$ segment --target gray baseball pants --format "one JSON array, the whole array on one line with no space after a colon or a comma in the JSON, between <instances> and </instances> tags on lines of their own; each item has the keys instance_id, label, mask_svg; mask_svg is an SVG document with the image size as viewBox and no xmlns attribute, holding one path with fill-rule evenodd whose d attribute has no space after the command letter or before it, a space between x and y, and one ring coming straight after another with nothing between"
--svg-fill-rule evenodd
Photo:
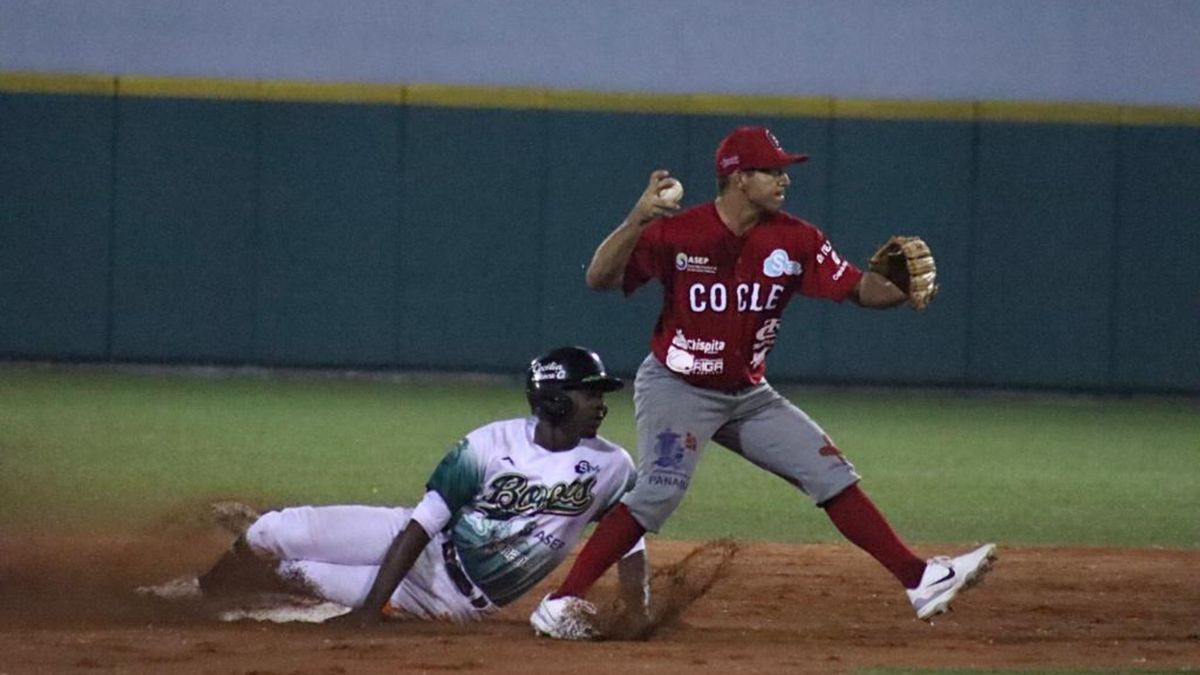
<instances>
[{"instance_id":1,"label":"gray baseball pants","mask_svg":"<svg viewBox=\"0 0 1200 675\"><path fill-rule=\"evenodd\" d=\"M852 464L844 458L823 430L805 413L765 383L730 392L705 389L687 383L650 355L641 363L635 379L634 400L638 442L638 477L636 487L622 499L638 522L649 531L657 532L682 501L703 451L711 440L738 454L759 467L790 482L819 505L860 480Z\"/></svg>"}]
</instances>

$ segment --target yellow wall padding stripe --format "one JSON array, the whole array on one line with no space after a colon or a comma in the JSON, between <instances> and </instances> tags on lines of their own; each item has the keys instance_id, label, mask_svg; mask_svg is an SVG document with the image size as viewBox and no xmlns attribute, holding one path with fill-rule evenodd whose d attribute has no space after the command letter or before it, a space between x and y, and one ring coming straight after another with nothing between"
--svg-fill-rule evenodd
<instances>
[{"instance_id":1,"label":"yellow wall padding stripe","mask_svg":"<svg viewBox=\"0 0 1200 675\"><path fill-rule=\"evenodd\" d=\"M833 116L839 118L854 118L884 120L972 121L978 116L978 105L971 101L926 101L914 100L910 101L890 100L847 100L839 99L834 101Z\"/></svg>"},{"instance_id":2,"label":"yellow wall padding stripe","mask_svg":"<svg viewBox=\"0 0 1200 675\"><path fill-rule=\"evenodd\" d=\"M218 79L9 72L0 72L0 92L86 95L361 104L406 105L431 107L482 108L743 116L748 117L802 117L881 120L975 121L1157 126L1200 126L1200 107L1134 106L1116 104L990 101L863 100L821 97L599 92L513 87L469 86L432 84L384 84Z\"/></svg>"},{"instance_id":3,"label":"yellow wall padding stripe","mask_svg":"<svg viewBox=\"0 0 1200 675\"><path fill-rule=\"evenodd\" d=\"M1094 124L1118 124L1120 120L1120 106L1108 104L987 101L978 103L978 119L984 121L1007 122L1071 123Z\"/></svg>"},{"instance_id":4,"label":"yellow wall padding stripe","mask_svg":"<svg viewBox=\"0 0 1200 675\"><path fill-rule=\"evenodd\" d=\"M122 76L117 79L117 94L123 96L159 98L192 98L222 100L254 100L258 98L258 83L253 81L191 78L177 78L142 76Z\"/></svg>"},{"instance_id":5,"label":"yellow wall padding stripe","mask_svg":"<svg viewBox=\"0 0 1200 675\"><path fill-rule=\"evenodd\" d=\"M0 92L44 94L65 94L111 96L115 93L116 80L113 76L84 74L54 74L15 72L0 72Z\"/></svg>"},{"instance_id":6,"label":"yellow wall padding stripe","mask_svg":"<svg viewBox=\"0 0 1200 675\"><path fill-rule=\"evenodd\" d=\"M1200 108L1137 106L1122 106L1120 110L1120 118L1121 124L1131 126L1200 126Z\"/></svg>"},{"instance_id":7,"label":"yellow wall padding stripe","mask_svg":"<svg viewBox=\"0 0 1200 675\"><path fill-rule=\"evenodd\" d=\"M400 85L338 83L261 81L258 88L258 97L263 100L302 102L382 104L393 105L405 105L407 87Z\"/></svg>"},{"instance_id":8,"label":"yellow wall padding stripe","mask_svg":"<svg viewBox=\"0 0 1200 675\"><path fill-rule=\"evenodd\" d=\"M696 94L690 97L692 108L683 112L701 114L755 116L806 117L831 118L833 111L833 99L826 97L741 96Z\"/></svg>"},{"instance_id":9,"label":"yellow wall padding stripe","mask_svg":"<svg viewBox=\"0 0 1200 675\"><path fill-rule=\"evenodd\" d=\"M430 84L413 84L406 87L406 101L408 105L434 107L489 108L518 109L544 109L546 105L546 91L540 89L500 87L476 87Z\"/></svg>"},{"instance_id":10,"label":"yellow wall padding stripe","mask_svg":"<svg viewBox=\"0 0 1200 675\"><path fill-rule=\"evenodd\" d=\"M663 113L668 114L687 109L689 104L687 95L595 92L575 90L551 90L546 92L546 104L548 109L556 110L642 113Z\"/></svg>"}]
</instances>

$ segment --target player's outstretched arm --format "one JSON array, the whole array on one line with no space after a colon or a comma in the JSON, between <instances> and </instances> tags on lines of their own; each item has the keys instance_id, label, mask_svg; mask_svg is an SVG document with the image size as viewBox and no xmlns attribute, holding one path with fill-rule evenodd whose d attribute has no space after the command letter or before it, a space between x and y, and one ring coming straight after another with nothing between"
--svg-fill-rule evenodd
<instances>
[{"instance_id":1,"label":"player's outstretched arm","mask_svg":"<svg viewBox=\"0 0 1200 675\"><path fill-rule=\"evenodd\" d=\"M678 204L663 199L659 193L672 182L668 171L660 169L651 173L647 187L624 220L608 235L595 252L586 274L586 282L589 288L596 290L607 290L621 288L625 268L644 227L653 220L668 213L678 210Z\"/></svg>"},{"instance_id":2,"label":"player's outstretched arm","mask_svg":"<svg viewBox=\"0 0 1200 675\"><path fill-rule=\"evenodd\" d=\"M362 605L348 613L324 622L330 624L362 627L376 624L381 621L383 608L394 592L401 581L411 569L430 540L430 536L417 521L412 520L401 534L396 537L385 556L375 580Z\"/></svg>"},{"instance_id":3,"label":"player's outstretched arm","mask_svg":"<svg viewBox=\"0 0 1200 675\"><path fill-rule=\"evenodd\" d=\"M868 271L863 276L855 288L851 296L851 300L861 307L876 309L884 309L894 307L905 303L908 299L908 295L885 277L877 273Z\"/></svg>"}]
</instances>

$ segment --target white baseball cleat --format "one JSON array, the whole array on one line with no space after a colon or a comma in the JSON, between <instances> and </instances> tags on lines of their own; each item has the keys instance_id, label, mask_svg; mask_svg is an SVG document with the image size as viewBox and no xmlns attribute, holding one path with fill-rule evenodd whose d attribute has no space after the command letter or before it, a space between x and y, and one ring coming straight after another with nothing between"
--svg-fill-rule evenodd
<instances>
[{"instance_id":1,"label":"white baseball cleat","mask_svg":"<svg viewBox=\"0 0 1200 675\"><path fill-rule=\"evenodd\" d=\"M946 611L953 600L960 592L978 583L989 570L996 559L996 544L989 543L961 556L952 558L943 556L929 559L920 583L917 588L905 591L917 614L918 619L927 620Z\"/></svg>"},{"instance_id":2,"label":"white baseball cleat","mask_svg":"<svg viewBox=\"0 0 1200 675\"><path fill-rule=\"evenodd\" d=\"M593 604L581 598L567 596L555 599L546 595L530 617L530 623L538 635L565 640L589 640L599 637L599 633L591 621L597 611Z\"/></svg>"},{"instance_id":3,"label":"white baseball cleat","mask_svg":"<svg viewBox=\"0 0 1200 675\"><path fill-rule=\"evenodd\" d=\"M183 576L155 585L141 586L136 588L134 592L138 595L144 597L151 597L171 601L180 601L197 600L204 596L196 576Z\"/></svg>"}]
</instances>

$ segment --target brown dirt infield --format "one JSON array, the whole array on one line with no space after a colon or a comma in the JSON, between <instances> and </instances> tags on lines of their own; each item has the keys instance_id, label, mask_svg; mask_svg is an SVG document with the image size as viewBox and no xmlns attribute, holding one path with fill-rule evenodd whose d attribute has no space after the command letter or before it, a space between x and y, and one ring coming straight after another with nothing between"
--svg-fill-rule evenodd
<instances>
[{"instance_id":1,"label":"brown dirt infield","mask_svg":"<svg viewBox=\"0 0 1200 675\"><path fill-rule=\"evenodd\" d=\"M849 545L801 545L723 541L707 543L651 540L650 553L655 565L655 613L668 619L647 639L567 644L534 637L525 620L541 593L533 593L487 622L471 626L394 621L364 632L311 624L221 623L195 608L136 598L130 588L204 568L228 543L228 536L212 527L173 523L155 530L82 535L0 532L0 674L51 673L136 673L339 674L416 672L521 673L840 673L867 667L1174 669L1200 666L1200 551L1006 547L1001 544L999 563L985 583L960 598L953 613L928 624L915 620L902 592L874 561ZM613 581L606 576L594 595L603 602L613 594ZM564 566L545 586L560 579Z\"/></svg>"}]
</instances>

